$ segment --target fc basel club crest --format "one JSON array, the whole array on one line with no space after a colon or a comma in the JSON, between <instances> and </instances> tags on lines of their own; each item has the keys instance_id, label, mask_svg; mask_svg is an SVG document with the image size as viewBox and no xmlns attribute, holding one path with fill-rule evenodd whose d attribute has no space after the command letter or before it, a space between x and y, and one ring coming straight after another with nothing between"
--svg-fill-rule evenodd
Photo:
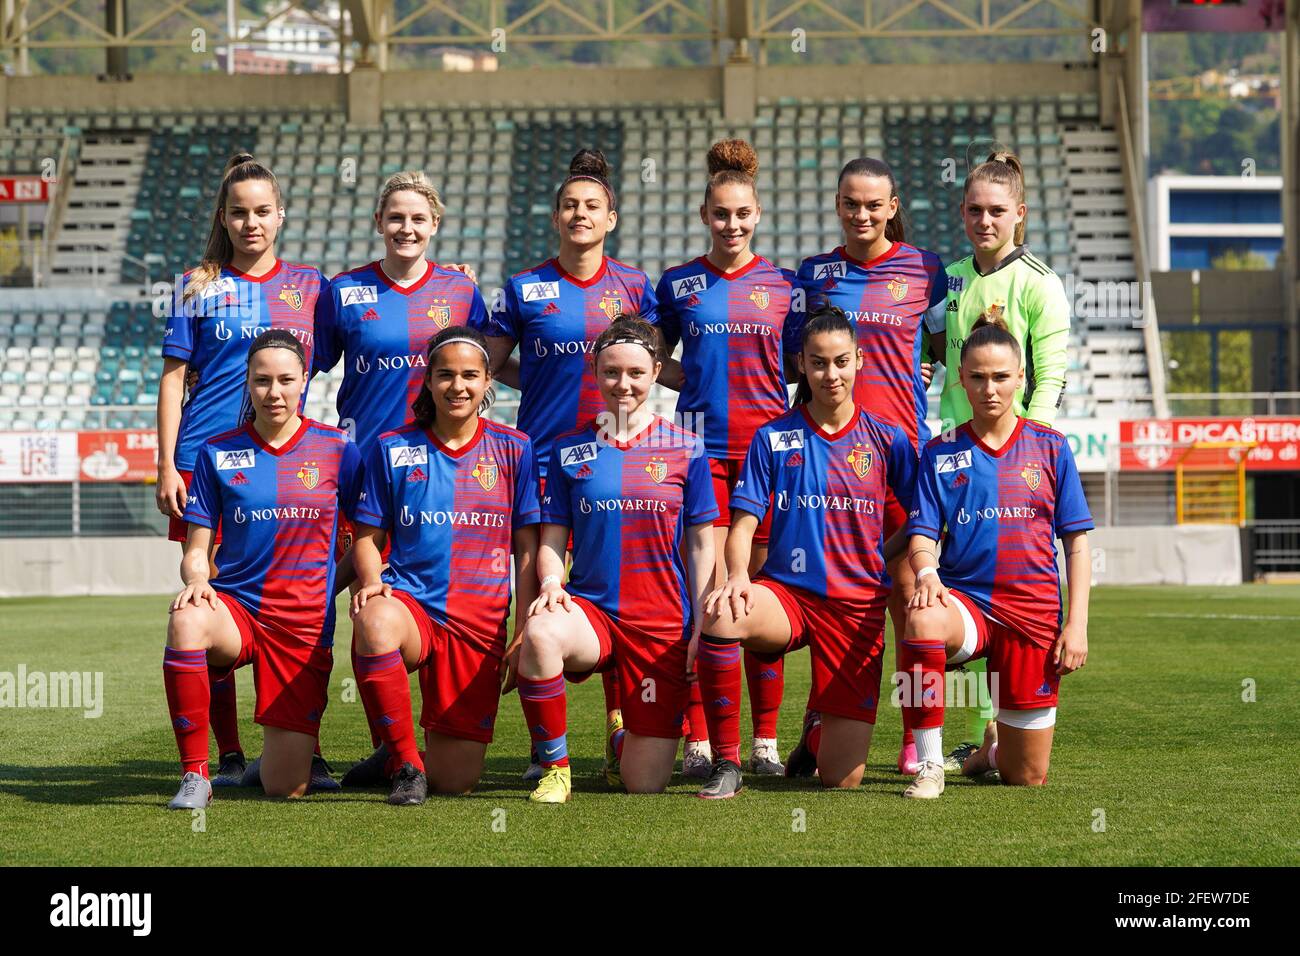
<instances>
[{"instance_id":1,"label":"fc basel club crest","mask_svg":"<svg viewBox=\"0 0 1300 956\"><path fill-rule=\"evenodd\" d=\"M612 322L624 311L620 294L616 291L606 290L599 301L598 306L606 315L608 319Z\"/></svg>"},{"instance_id":2,"label":"fc basel club crest","mask_svg":"<svg viewBox=\"0 0 1300 956\"><path fill-rule=\"evenodd\" d=\"M1020 475L1025 481L1031 491L1037 491L1041 483L1042 477L1042 473L1039 464L1035 462L1027 463Z\"/></svg>"},{"instance_id":3,"label":"fc basel club crest","mask_svg":"<svg viewBox=\"0 0 1300 956\"><path fill-rule=\"evenodd\" d=\"M873 459L873 453L868 449L863 448L861 444L855 444L854 448L847 457L847 461L853 468L859 478L865 478L871 470Z\"/></svg>"},{"instance_id":4,"label":"fc basel club crest","mask_svg":"<svg viewBox=\"0 0 1300 956\"><path fill-rule=\"evenodd\" d=\"M903 277L895 275L890 278L887 284L887 288L895 302L901 302L907 294L908 288L907 280Z\"/></svg>"},{"instance_id":5,"label":"fc basel club crest","mask_svg":"<svg viewBox=\"0 0 1300 956\"><path fill-rule=\"evenodd\" d=\"M314 489L317 485L319 481L319 469L316 462L306 462L298 471L296 476L308 490Z\"/></svg>"},{"instance_id":6,"label":"fc basel club crest","mask_svg":"<svg viewBox=\"0 0 1300 956\"><path fill-rule=\"evenodd\" d=\"M288 284L279 292L278 299L283 302L295 311L300 311L303 304L303 296L301 291L294 285Z\"/></svg>"},{"instance_id":7,"label":"fc basel club crest","mask_svg":"<svg viewBox=\"0 0 1300 956\"><path fill-rule=\"evenodd\" d=\"M481 457L471 473L485 491L489 492L496 486L499 475L499 467L493 458L489 457Z\"/></svg>"},{"instance_id":8,"label":"fc basel club crest","mask_svg":"<svg viewBox=\"0 0 1300 956\"><path fill-rule=\"evenodd\" d=\"M451 309L445 298L443 299L435 299L433 304L427 312L427 316L437 325L439 329L446 329L450 323L451 317Z\"/></svg>"},{"instance_id":9,"label":"fc basel club crest","mask_svg":"<svg viewBox=\"0 0 1300 956\"><path fill-rule=\"evenodd\" d=\"M661 483L667 475L668 471L667 463L665 458L661 457L652 456L645 469L655 483Z\"/></svg>"},{"instance_id":10,"label":"fc basel club crest","mask_svg":"<svg viewBox=\"0 0 1300 956\"><path fill-rule=\"evenodd\" d=\"M750 300L759 310L766 310L770 301L770 295L768 289L762 285L757 285L749 295Z\"/></svg>"}]
</instances>

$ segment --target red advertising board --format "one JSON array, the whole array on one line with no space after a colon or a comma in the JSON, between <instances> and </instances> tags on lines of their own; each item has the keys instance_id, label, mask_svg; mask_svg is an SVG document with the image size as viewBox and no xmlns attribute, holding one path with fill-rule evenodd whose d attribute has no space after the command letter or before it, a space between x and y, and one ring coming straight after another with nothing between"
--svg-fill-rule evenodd
<instances>
[{"instance_id":1,"label":"red advertising board","mask_svg":"<svg viewBox=\"0 0 1300 956\"><path fill-rule=\"evenodd\" d=\"M7 203L45 203L49 201L49 183L40 176L2 176L0 180L0 202Z\"/></svg>"},{"instance_id":2,"label":"red advertising board","mask_svg":"<svg viewBox=\"0 0 1300 956\"><path fill-rule=\"evenodd\" d=\"M124 431L82 431L77 433L78 455L80 462L80 481L95 481L138 482L155 478L157 467L157 436L154 430L128 430Z\"/></svg>"},{"instance_id":3,"label":"red advertising board","mask_svg":"<svg viewBox=\"0 0 1300 956\"><path fill-rule=\"evenodd\" d=\"M1252 418L1185 418L1120 421L1121 470L1173 470L1182 452L1196 442L1255 442L1256 446L1248 451L1246 463L1247 470L1300 470L1300 417L1256 417Z\"/></svg>"}]
</instances>

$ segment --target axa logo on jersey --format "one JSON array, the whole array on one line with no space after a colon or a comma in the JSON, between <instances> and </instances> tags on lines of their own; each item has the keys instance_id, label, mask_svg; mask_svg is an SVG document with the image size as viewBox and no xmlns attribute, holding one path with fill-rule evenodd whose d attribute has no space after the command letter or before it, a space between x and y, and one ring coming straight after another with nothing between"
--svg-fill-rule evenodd
<instances>
[{"instance_id":1,"label":"axa logo on jersey","mask_svg":"<svg viewBox=\"0 0 1300 956\"><path fill-rule=\"evenodd\" d=\"M525 283L521 285L521 295L524 302L542 301L559 298L559 287L557 281Z\"/></svg>"},{"instance_id":2,"label":"axa logo on jersey","mask_svg":"<svg viewBox=\"0 0 1300 956\"><path fill-rule=\"evenodd\" d=\"M795 449L800 449L804 447L803 430L791 430L787 431L768 433L772 451L783 451Z\"/></svg>"},{"instance_id":3,"label":"axa logo on jersey","mask_svg":"<svg viewBox=\"0 0 1300 956\"><path fill-rule=\"evenodd\" d=\"M972 459L970 450L964 450L953 454L945 454L937 455L935 461L935 469L938 474L948 473L972 467Z\"/></svg>"},{"instance_id":4,"label":"axa logo on jersey","mask_svg":"<svg viewBox=\"0 0 1300 956\"><path fill-rule=\"evenodd\" d=\"M390 466L394 468L428 464L427 447L422 445L416 446L402 445L400 446L391 446L389 450Z\"/></svg>"},{"instance_id":5,"label":"axa logo on jersey","mask_svg":"<svg viewBox=\"0 0 1300 956\"><path fill-rule=\"evenodd\" d=\"M829 278L843 278L845 275L845 264L842 260L833 262L821 264L814 267L813 276L814 280L823 280Z\"/></svg>"},{"instance_id":6,"label":"axa logo on jersey","mask_svg":"<svg viewBox=\"0 0 1300 956\"><path fill-rule=\"evenodd\" d=\"M378 302L378 286L367 285L369 286L352 286L343 288L340 293L340 302L342 306L373 304Z\"/></svg>"},{"instance_id":7,"label":"axa logo on jersey","mask_svg":"<svg viewBox=\"0 0 1300 956\"><path fill-rule=\"evenodd\" d=\"M705 290L705 280L703 275L696 274L675 281L672 285L674 297L679 299Z\"/></svg>"},{"instance_id":8,"label":"axa logo on jersey","mask_svg":"<svg viewBox=\"0 0 1300 956\"><path fill-rule=\"evenodd\" d=\"M252 469L255 464L255 451L251 449L241 449L218 452L216 466L218 470Z\"/></svg>"},{"instance_id":9,"label":"axa logo on jersey","mask_svg":"<svg viewBox=\"0 0 1300 956\"><path fill-rule=\"evenodd\" d=\"M597 454L597 446L595 442L588 442L580 444L561 448L560 457L561 465L566 466L580 463L595 459Z\"/></svg>"}]
</instances>

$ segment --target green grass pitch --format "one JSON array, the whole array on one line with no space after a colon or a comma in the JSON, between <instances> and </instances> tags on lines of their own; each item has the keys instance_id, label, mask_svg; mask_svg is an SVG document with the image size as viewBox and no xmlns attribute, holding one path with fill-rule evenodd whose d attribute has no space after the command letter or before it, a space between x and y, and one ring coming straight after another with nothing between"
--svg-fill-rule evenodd
<instances>
[{"instance_id":1,"label":"green grass pitch","mask_svg":"<svg viewBox=\"0 0 1300 956\"><path fill-rule=\"evenodd\" d=\"M904 781L893 769L901 727L897 709L883 706L864 783L856 792L823 793L814 782L747 778L747 789L736 800L714 803L694 799L695 786L675 776L666 796L634 797L608 791L599 774L603 717L599 680L570 688L570 735L576 794L568 806L531 806L520 778L528 742L515 695L503 700L483 782L469 798L434 798L420 808L389 808L380 790L315 796L293 803L273 801L252 790L220 793L199 829L190 814L164 810L180 778L160 680L166 598L19 599L0 602L0 671L103 671L105 711L95 720L69 709L0 709L0 864L284 864L1061 864L1300 864L1300 785L1295 762L1300 716L1300 586L1247 586L1231 589L1105 588L1094 590L1088 667L1065 680L1049 785L1039 790L977 785L951 778L941 800L917 804L899 798ZM322 746L338 773L369 751L362 706L342 701L350 627L341 613L330 706L323 722ZM780 731L783 754L795 742L808 684L808 654L791 657ZM241 732L250 756L260 751L260 731L251 721L254 688L248 671L239 673ZM951 744L965 718L953 713L947 727ZM748 712L741 715L747 756Z\"/></svg>"}]
</instances>

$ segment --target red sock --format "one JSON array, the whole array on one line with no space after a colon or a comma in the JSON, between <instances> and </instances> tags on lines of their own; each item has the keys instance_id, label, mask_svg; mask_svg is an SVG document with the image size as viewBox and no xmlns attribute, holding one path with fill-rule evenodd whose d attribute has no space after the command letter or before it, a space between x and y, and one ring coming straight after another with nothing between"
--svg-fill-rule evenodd
<instances>
[{"instance_id":1,"label":"red sock","mask_svg":"<svg viewBox=\"0 0 1300 956\"><path fill-rule=\"evenodd\" d=\"M569 766L569 756L567 746L567 701L564 675L560 674L551 678L531 679L519 674L517 681L520 700L531 739L542 767Z\"/></svg>"},{"instance_id":2,"label":"red sock","mask_svg":"<svg viewBox=\"0 0 1300 956\"><path fill-rule=\"evenodd\" d=\"M424 767L415 737L408 674L399 649L386 654L357 656L358 689L364 702L368 699L367 712L377 715L376 723L379 734L388 747L389 753L386 769L391 776L407 762L423 771Z\"/></svg>"},{"instance_id":3,"label":"red sock","mask_svg":"<svg viewBox=\"0 0 1300 956\"><path fill-rule=\"evenodd\" d=\"M381 742L381 738L375 727L375 721L372 715L368 699L362 694L362 703L371 737L372 743L372 748L377 749ZM354 677L358 672L358 656L355 642L353 642L351 653L351 660Z\"/></svg>"},{"instance_id":4,"label":"red sock","mask_svg":"<svg viewBox=\"0 0 1300 956\"><path fill-rule=\"evenodd\" d=\"M218 754L223 755L230 752L243 752L239 736L235 671L231 670L223 679L215 680L209 671L209 684L211 693L209 709L209 721L216 741Z\"/></svg>"},{"instance_id":5,"label":"red sock","mask_svg":"<svg viewBox=\"0 0 1300 956\"><path fill-rule=\"evenodd\" d=\"M693 743L702 742L708 744L709 738L707 720L702 703L701 692L698 680L690 684L687 710L683 720L683 735L688 742Z\"/></svg>"},{"instance_id":6,"label":"red sock","mask_svg":"<svg viewBox=\"0 0 1300 956\"><path fill-rule=\"evenodd\" d=\"M743 653L746 681L751 707L753 734L756 738L773 739L777 737L777 723L784 692L784 655L772 654L758 654L745 649Z\"/></svg>"},{"instance_id":7,"label":"red sock","mask_svg":"<svg viewBox=\"0 0 1300 956\"><path fill-rule=\"evenodd\" d=\"M707 727L715 759L726 759L739 764L739 721L741 684L740 649L739 642L704 634L700 638L696 667Z\"/></svg>"},{"instance_id":8,"label":"red sock","mask_svg":"<svg viewBox=\"0 0 1300 956\"><path fill-rule=\"evenodd\" d=\"M604 692L606 712L620 709L621 705L617 679L616 669L611 668L601 674Z\"/></svg>"},{"instance_id":9,"label":"red sock","mask_svg":"<svg viewBox=\"0 0 1300 956\"><path fill-rule=\"evenodd\" d=\"M905 678L902 706L905 725L911 728L924 729L943 726L945 709L944 694L944 673L947 657L944 642L916 636L906 638L899 642L899 667Z\"/></svg>"},{"instance_id":10,"label":"red sock","mask_svg":"<svg viewBox=\"0 0 1300 956\"><path fill-rule=\"evenodd\" d=\"M166 697L180 757L182 773L197 772L208 778L208 719L211 695L205 650L188 651L165 647L163 673Z\"/></svg>"}]
</instances>

